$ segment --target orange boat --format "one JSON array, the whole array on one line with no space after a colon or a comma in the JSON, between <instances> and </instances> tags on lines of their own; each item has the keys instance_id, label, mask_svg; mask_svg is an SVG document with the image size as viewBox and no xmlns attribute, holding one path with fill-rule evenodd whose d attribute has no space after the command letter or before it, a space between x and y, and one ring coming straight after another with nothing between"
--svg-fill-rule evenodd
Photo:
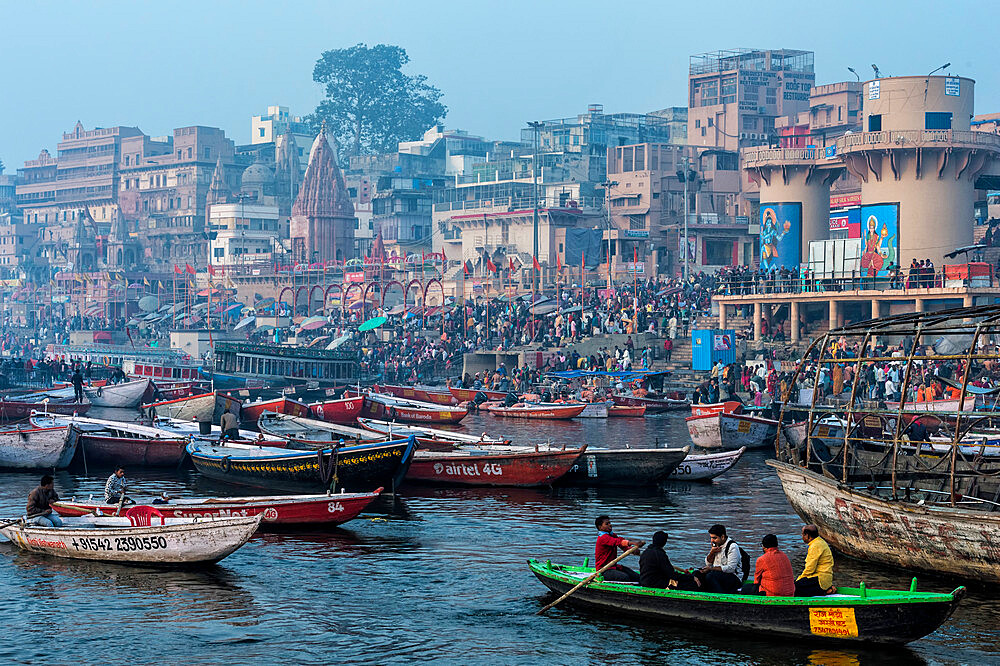
<instances>
[{"instance_id":1,"label":"orange boat","mask_svg":"<svg viewBox=\"0 0 1000 666\"><path fill-rule=\"evenodd\" d=\"M692 416L705 416L713 414L726 413L735 413L743 406L739 401L728 401L720 403L713 403L691 404Z\"/></svg>"},{"instance_id":2,"label":"orange boat","mask_svg":"<svg viewBox=\"0 0 1000 666\"><path fill-rule=\"evenodd\" d=\"M452 393L446 390L436 390L430 387L375 384L372 388L377 393L383 393L406 399L415 400L441 405L450 406L457 403Z\"/></svg>"},{"instance_id":3,"label":"orange boat","mask_svg":"<svg viewBox=\"0 0 1000 666\"><path fill-rule=\"evenodd\" d=\"M517 418L558 420L563 419L569 419L579 416L587 405L582 403L568 404L540 403L517 403L509 407L499 403L483 403L480 408L496 416Z\"/></svg>"},{"instance_id":4,"label":"orange boat","mask_svg":"<svg viewBox=\"0 0 1000 666\"><path fill-rule=\"evenodd\" d=\"M468 410L460 407L445 408L440 405L395 397L391 395L372 393L367 393L359 417L387 421L397 421L411 423L458 423L468 414Z\"/></svg>"},{"instance_id":5,"label":"orange boat","mask_svg":"<svg viewBox=\"0 0 1000 666\"><path fill-rule=\"evenodd\" d=\"M491 401L503 400L507 394L502 391L495 391L479 389L449 387L448 389L452 396L460 403L473 400L478 393L483 393Z\"/></svg>"},{"instance_id":6,"label":"orange boat","mask_svg":"<svg viewBox=\"0 0 1000 666\"><path fill-rule=\"evenodd\" d=\"M646 410L646 406L642 405L638 406L616 405L612 405L608 407L608 417L644 417Z\"/></svg>"}]
</instances>

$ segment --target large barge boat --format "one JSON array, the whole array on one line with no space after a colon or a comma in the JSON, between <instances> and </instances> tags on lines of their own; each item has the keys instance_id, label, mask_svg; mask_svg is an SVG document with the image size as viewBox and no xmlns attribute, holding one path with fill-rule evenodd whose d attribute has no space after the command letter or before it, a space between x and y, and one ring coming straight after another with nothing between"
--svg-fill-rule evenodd
<instances>
[{"instance_id":1,"label":"large barge boat","mask_svg":"<svg viewBox=\"0 0 1000 666\"><path fill-rule=\"evenodd\" d=\"M203 371L203 377L214 381L217 388L244 388L248 381L271 386L282 386L306 383L315 383L321 386L335 387L356 384L360 378L356 350L350 348L329 350L281 345L270 345L225 341L214 345L213 365Z\"/></svg>"}]
</instances>

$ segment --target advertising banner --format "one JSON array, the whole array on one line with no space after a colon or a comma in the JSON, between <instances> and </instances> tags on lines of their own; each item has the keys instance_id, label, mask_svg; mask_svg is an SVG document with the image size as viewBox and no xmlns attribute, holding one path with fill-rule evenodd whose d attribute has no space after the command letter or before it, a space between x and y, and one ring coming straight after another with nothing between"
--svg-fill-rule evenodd
<instances>
[{"instance_id":1,"label":"advertising banner","mask_svg":"<svg viewBox=\"0 0 1000 666\"><path fill-rule=\"evenodd\" d=\"M831 210L830 215L830 224L829 228L831 231L844 230L848 231L847 238L860 238L860 207L851 207L853 208L842 210Z\"/></svg>"},{"instance_id":2,"label":"advertising banner","mask_svg":"<svg viewBox=\"0 0 1000 666\"><path fill-rule=\"evenodd\" d=\"M898 265L899 231L899 203L894 203L862 205L860 214L862 244L861 271L866 277L887 276L890 268Z\"/></svg>"},{"instance_id":3,"label":"advertising banner","mask_svg":"<svg viewBox=\"0 0 1000 666\"><path fill-rule=\"evenodd\" d=\"M797 272L801 259L801 203L762 203L760 207L760 266L765 271L777 270L783 267Z\"/></svg>"}]
</instances>

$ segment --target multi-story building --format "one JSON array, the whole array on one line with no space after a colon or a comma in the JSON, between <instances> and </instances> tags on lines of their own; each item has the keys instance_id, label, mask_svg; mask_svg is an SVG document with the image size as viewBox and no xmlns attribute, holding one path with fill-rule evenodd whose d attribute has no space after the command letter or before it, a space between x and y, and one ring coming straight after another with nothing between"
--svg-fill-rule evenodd
<instances>
[{"instance_id":1,"label":"multi-story building","mask_svg":"<svg viewBox=\"0 0 1000 666\"><path fill-rule=\"evenodd\" d=\"M245 266L253 264L270 263L284 254L280 241L282 220L275 205L240 202L236 203L214 204L210 207L209 228L210 232L209 251L209 263L215 266ZM287 217L284 222L287 229Z\"/></svg>"},{"instance_id":2,"label":"multi-story building","mask_svg":"<svg viewBox=\"0 0 1000 666\"><path fill-rule=\"evenodd\" d=\"M790 148L804 148L809 146L821 149L834 146L837 137L841 136L848 131L856 131L860 129L860 115L862 106L861 93L862 83L855 81L845 81L813 87L810 92L809 101L809 108L789 116L775 118L775 130L781 147Z\"/></svg>"},{"instance_id":3,"label":"multi-story building","mask_svg":"<svg viewBox=\"0 0 1000 666\"><path fill-rule=\"evenodd\" d=\"M6 214L11 217L15 217L20 218L20 213L17 204L16 192L17 176L7 175L3 175L3 167L0 163L0 214Z\"/></svg>"},{"instance_id":4,"label":"multi-story building","mask_svg":"<svg viewBox=\"0 0 1000 666\"><path fill-rule=\"evenodd\" d=\"M810 92L815 82L813 51L787 50L732 49L694 55L690 57L687 143L693 146L716 148L734 152L745 146L766 145L774 139L774 119L783 116L790 116L809 108Z\"/></svg>"},{"instance_id":5,"label":"multi-story building","mask_svg":"<svg viewBox=\"0 0 1000 666\"><path fill-rule=\"evenodd\" d=\"M0 278L9 279L22 277L35 281L42 280L47 267L41 255L38 232L36 225L26 223L12 217L7 213L0 213Z\"/></svg>"},{"instance_id":6,"label":"multi-story building","mask_svg":"<svg viewBox=\"0 0 1000 666\"><path fill-rule=\"evenodd\" d=\"M295 147L296 156L300 170L299 178L304 172L308 159L309 151L315 137L315 132L298 116L291 115L288 108L283 106L268 106L266 114L251 117L251 140L250 147L253 151L257 151L269 144L276 146L282 137L288 135L292 137Z\"/></svg>"}]
</instances>

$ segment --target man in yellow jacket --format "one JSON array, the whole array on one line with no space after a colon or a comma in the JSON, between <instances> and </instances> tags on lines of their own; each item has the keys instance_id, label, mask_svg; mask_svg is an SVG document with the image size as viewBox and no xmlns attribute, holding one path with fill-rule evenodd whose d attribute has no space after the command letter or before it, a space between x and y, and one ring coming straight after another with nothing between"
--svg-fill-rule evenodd
<instances>
[{"instance_id":1,"label":"man in yellow jacket","mask_svg":"<svg viewBox=\"0 0 1000 666\"><path fill-rule=\"evenodd\" d=\"M813 523L802 527L802 541L809 545L802 574L795 580L795 597L804 597L821 596L835 593L837 588L833 586L833 557L829 546L826 541L819 536L818 528Z\"/></svg>"}]
</instances>

